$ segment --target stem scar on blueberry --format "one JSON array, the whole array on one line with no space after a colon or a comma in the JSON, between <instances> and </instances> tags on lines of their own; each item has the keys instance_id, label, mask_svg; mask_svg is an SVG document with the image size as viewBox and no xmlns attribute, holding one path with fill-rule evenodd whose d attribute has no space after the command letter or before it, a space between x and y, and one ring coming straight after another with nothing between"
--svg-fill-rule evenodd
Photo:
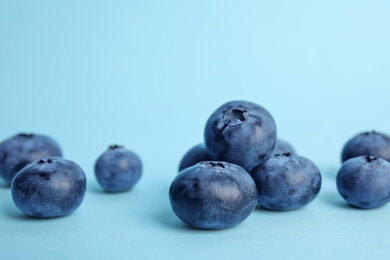
<instances>
[{"instance_id":1,"label":"stem scar on blueberry","mask_svg":"<svg viewBox=\"0 0 390 260\"><path fill-rule=\"evenodd\" d=\"M372 131L368 131L363 133L363 135L367 135L376 134L377 133L376 130L373 129Z\"/></svg>"},{"instance_id":2,"label":"stem scar on blueberry","mask_svg":"<svg viewBox=\"0 0 390 260\"><path fill-rule=\"evenodd\" d=\"M223 163L217 162L219 163L209 162L209 165L212 167L216 167L225 168L225 165Z\"/></svg>"},{"instance_id":3,"label":"stem scar on blueberry","mask_svg":"<svg viewBox=\"0 0 390 260\"><path fill-rule=\"evenodd\" d=\"M378 157L372 156L366 156L365 158L366 162L370 163L378 159L376 158Z\"/></svg>"},{"instance_id":4,"label":"stem scar on blueberry","mask_svg":"<svg viewBox=\"0 0 390 260\"><path fill-rule=\"evenodd\" d=\"M38 164L42 164L46 162L42 159L41 158L38 162Z\"/></svg>"},{"instance_id":5,"label":"stem scar on blueberry","mask_svg":"<svg viewBox=\"0 0 390 260\"><path fill-rule=\"evenodd\" d=\"M279 156L288 157L292 154L290 152L287 152L283 153L278 153L273 155L276 157L281 157Z\"/></svg>"},{"instance_id":6,"label":"stem scar on blueberry","mask_svg":"<svg viewBox=\"0 0 390 260\"><path fill-rule=\"evenodd\" d=\"M21 133L19 134L18 135L18 136L23 137L31 137L34 135L30 133Z\"/></svg>"},{"instance_id":7,"label":"stem scar on blueberry","mask_svg":"<svg viewBox=\"0 0 390 260\"><path fill-rule=\"evenodd\" d=\"M225 123L226 124L230 126L240 125L242 123L246 120L247 120L249 116L247 110L240 108L234 108L229 110L224 114L223 118Z\"/></svg>"},{"instance_id":8,"label":"stem scar on blueberry","mask_svg":"<svg viewBox=\"0 0 390 260\"><path fill-rule=\"evenodd\" d=\"M108 150L112 150L124 148L124 146L120 145L115 145L117 144L113 145L110 145L108 149Z\"/></svg>"}]
</instances>

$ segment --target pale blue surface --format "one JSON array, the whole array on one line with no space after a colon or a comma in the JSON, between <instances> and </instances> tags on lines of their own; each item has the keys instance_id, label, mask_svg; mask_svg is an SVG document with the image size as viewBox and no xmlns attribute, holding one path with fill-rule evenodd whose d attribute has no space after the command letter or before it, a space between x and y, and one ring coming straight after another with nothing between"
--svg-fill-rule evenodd
<instances>
[{"instance_id":1,"label":"pale blue surface","mask_svg":"<svg viewBox=\"0 0 390 260\"><path fill-rule=\"evenodd\" d=\"M88 176L88 190L83 205L73 214L64 218L40 220L24 217L14 205L8 188L0 185L0 259L245 259L382 259L387 256L390 243L390 205L372 211L348 208L336 191L334 178L340 165L340 154L343 144L355 133L373 129L390 133L390 77L390 1L197 1L69 1L19 1L1 0L0 8L0 140L4 139L22 131L49 134L61 144L66 158L79 162ZM208 117L220 104L235 99L244 99L261 104L272 113L277 123L279 136L291 142L300 154L315 161L323 173L323 188L318 198L304 209L288 212L272 212L257 210L243 224L231 229L211 232L189 229L176 218L168 203L168 187L176 173L180 158L190 147L202 141L204 125ZM98 156L112 143L122 144L139 154L144 164L143 178L131 192L113 195L100 192L93 174L93 165Z\"/></svg>"}]
</instances>

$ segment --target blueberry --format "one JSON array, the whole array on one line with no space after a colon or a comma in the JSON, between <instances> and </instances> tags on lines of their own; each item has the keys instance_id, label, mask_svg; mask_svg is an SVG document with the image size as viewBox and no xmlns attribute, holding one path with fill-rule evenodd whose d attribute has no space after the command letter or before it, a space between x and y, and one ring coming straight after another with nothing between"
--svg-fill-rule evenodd
<instances>
[{"instance_id":1,"label":"blueberry","mask_svg":"<svg viewBox=\"0 0 390 260\"><path fill-rule=\"evenodd\" d=\"M194 165L202 161L211 161L212 159L204 143L203 143L196 145L189 150L183 157L180 162L179 167L179 172L186 168Z\"/></svg>"},{"instance_id":2,"label":"blueberry","mask_svg":"<svg viewBox=\"0 0 390 260\"><path fill-rule=\"evenodd\" d=\"M275 122L270 113L264 108L257 104L245 101L231 101L218 108L209 118L206 124L204 132L204 137L206 146L211 155L214 160L230 162L239 165L249 172L255 166L266 160L273 152L277 137L277 130Z\"/></svg>"},{"instance_id":3,"label":"blueberry","mask_svg":"<svg viewBox=\"0 0 390 260\"><path fill-rule=\"evenodd\" d=\"M58 143L48 136L36 134L18 134L4 141L0 145L0 176L4 179L6 183L11 184L13 178L22 168L31 162L42 158L51 156L62 157L62 152Z\"/></svg>"},{"instance_id":4,"label":"blueberry","mask_svg":"<svg viewBox=\"0 0 390 260\"><path fill-rule=\"evenodd\" d=\"M30 216L43 218L64 216L70 214L79 207L83 200L86 188L86 177L83 170L74 162L57 157L47 157L42 159L32 162L23 168L14 178L11 185L12 197L15 204L22 212Z\"/></svg>"},{"instance_id":5,"label":"blueberry","mask_svg":"<svg viewBox=\"0 0 390 260\"><path fill-rule=\"evenodd\" d=\"M367 132L361 133L355 136L348 141L343 148L341 157L341 161L344 162L349 159L354 157L367 155L371 155L376 157L380 157L390 162L390 137L386 134L374 131L370 131L372 132Z\"/></svg>"},{"instance_id":6,"label":"blueberry","mask_svg":"<svg viewBox=\"0 0 390 260\"><path fill-rule=\"evenodd\" d=\"M387 161L381 158L373 156L358 156L345 161L338 172L336 180L337 188L341 196L351 205L358 208L367 209L376 208L382 206L390 201L390 163Z\"/></svg>"},{"instance_id":7,"label":"blueberry","mask_svg":"<svg viewBox=\"0 0 390 260\"><path fill-rule=\"evenodd\" d=\"M301 208L314 200L320 191L321 185L321 175L319 169L313 162L306 158L293 154L286 153L282 154L274 154L262 164L254 168L251 174L256 184L258 192L258 204L263 207L270 210L289 210Z\"/></svg>"},{"instance_id":8,"label":"blueberry","mask_svg":"<svg viewBox=\"0 0 390 260\"><path fill-rule=\"evenodd\" d=\"M172 209L179 219L192 227L204 229L222 229L232 227L244 221L253 211L256 205L256 199L257 193L255 183L248 173L241 167L230 163L214 161L202 162L187 168L180 172L173 181L169 190L169 196Z\"/></svg>"},{"instance_id":9,"label":"blueberry","mask_svg":"<svg viewBox=\"0 0 390 260\"><path fill-rule=\"evenodd\" d=\"M142 170L142 162L137 154L118 145L113 145L105 152L98 158L95 164L95 175L99 184L105 191L114 193L119 192L123 192L128 190L132 188L139 180L141 176Z\"/></svg>"},{"instance_id":10,"label":"blueberry","mask_svg":"<svg viewBox=\"0 0 390 260\"><path fill-rule=\"evenodd\" d=\"M286 141L281 139L277 139L276 145L273 153L275 154L279 154L288 153L292 154L296 153L296 152L292 145Z\"/></svg>"}]
</instances>

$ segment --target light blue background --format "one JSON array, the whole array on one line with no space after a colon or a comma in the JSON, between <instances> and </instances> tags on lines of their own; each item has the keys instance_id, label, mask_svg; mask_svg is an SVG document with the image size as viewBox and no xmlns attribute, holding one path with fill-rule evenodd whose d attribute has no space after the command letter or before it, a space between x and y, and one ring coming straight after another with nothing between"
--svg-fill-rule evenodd
<instances>
[{"instance_id":1,"label":"light blue background","mask_svg":"<svg viewBox=\"0 0 390 260\"><path fill-rule=\"evenodd\" d=\"M390 133L390 78L390 1L20 1L0 0L0 140L21 132L32 132L50 135L62 145L65 157L80 164L88 176L88 188L84 203L73 215L56 219L40 220L24 217L14 205L7 187L0 184L0 259L200 259L348 259L386 258L390 244L390 206L372 210L358 210L347 207L335 189L335 177L340 164L340 151L345 142L356 133L373 129ZM209 115L221 104L236 99L248 100L266 107L277 121L279 137L291 142L300 154L313 160L322 170L323 184L319 198L303 209L287 212L273 212L257 209L245 222L234 228L221 231L201 231L188 228L175 217L169 205L168 188L176 173L181 156L193 145L203 140L203 127ZM139 154L144 164L143 178L131 192L120 194L105 194L99 189L93 174L93 165L98 156L112 143L122 144Z\"/></svg>"}]
</instances>

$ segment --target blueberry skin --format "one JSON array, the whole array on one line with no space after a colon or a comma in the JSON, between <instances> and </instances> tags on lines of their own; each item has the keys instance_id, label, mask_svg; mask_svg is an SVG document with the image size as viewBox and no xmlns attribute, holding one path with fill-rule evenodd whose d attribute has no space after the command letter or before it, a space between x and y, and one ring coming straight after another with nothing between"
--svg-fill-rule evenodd
<instances>
[{"instance_id":1,"label":"blueberry skin","mask_svg":"<svg viewBox=\"0 0 390 260\"><path fill-rule=\"evenodd\" d=\"M381 158L373 156L358 156L350 159L343 163L337 174L336 182L338 191L343 198L352 206L363 209L370 209L382 206L390 201L390 163L387 161Z\"/></svg>"},{"instance_id":2,"label":"blueberry skin","mask_svg":"<svg viewBox=\"0 0 390 260\"><path fill-rule=\"evenodd\" d=\"M185 169L178 174L171 184L169 191L169 196L172 209L179 219L190 226L202 229L223 229L232 227L244 221L252 212L256 205L256 199L257 193L255 183L248 173L241 167L230 163L213 161L201 162Z\"/></svg>"},{"instance_id":3,"label":"blueberry skin","mask_svg":"<svg viewBox=\"0 0 390 260\"><path fill-rule=\"evenodd\" d=\"M120 146L114 145L115 146L110 146L108 150L101 155L97 160L95 164L95 175L100 186L107 192L115 193L119 192L123 192L128 190L132 188L139 180L141 176L142 172L142 164L141 160L137 154Z\"/></svg>"},{"instance_id":4,"label":"blueberry skin","mask_svg":"<svg viewBox=\"0 0 390 260\"><path fill-rule=\"evenodd\" d=\"M264 108L254 103L245 101L231 101L221 106L209 117L204 130L204 137L206 146L211 155L214 160L230 162L239 165L249 172L255 166L263 162L273 153L277 138L277 129L276 124L271 114Z\"/></svg>"},{"instance_id":5,"label":"blueberry skin","mask_svg":"<svg viewBox=\"0 0 390 260\"><path fill-rule=\"evenodd\" d=\"M295 154L296 152L292 145L286 141L281 139L277 139L277 140L273 154L279 154L286 153Z\"/></svg>"},{"instance_id":6,"label":"blueberry skin","mask_svg":"<svg viewBox=\"0 0 390 260\"><path fill-rule=\"evenodd\" d=\"M390 137L386 134L374 131L370 131L372 132L367 132L361 133L353 137L344 145L341 156L341 161L344 162L349 159L354 157L367 155L371 155L376 157L380 157L390 162Z\"/></svg>"},{"instance_id":7,"label":"blueberry skin","mask_svg":"<svg viewBox=\"0 0 390 260\"><path fill-rule=\"evenodd\" d=\"M316 198L320 191L322 179L319 169L313 162L306 158L293 154L286 153L284 154L274 154L262 164L258 166L250 173L256 184L258 192L258 204L266 209L279 211L286 210L291 210L300 208L310 203Z\"/></svg>"},{"instance_id":8,"label":"blueberry skin","mask_svg":"<svg viewBox=\"0 0 390 260\"><path fill-rule=\"evenodd\" d=\"M18 134L4 141L0 145L0 176L4 179L7 184L11 184L13 178L22 168L31 162L42 158L51 156L62 157L62 152L58 143L53 139L47 136L38 134Z\"/></svg>"},{"instance_id":9,"label":"blueberry skin","mask_svg":"<svg viewBox=\"0 0 390 260\"><path fill-rule=\"evenodd\" d=\"M12 197L15 204L23 213L33 217L45 218L65 216L71 213L81 205L86 191L86 177L84 171L74 162L58 157L47 157L30 163L21 170L15 177L12 182L11 187Z\"/></svg>"},{"instance_id":10,"label":"blueberry skin","mask_svg":"<svg viewBox=\"0 0 390 260\"><path fill-rule=\"evenodd\" d=\"M212 160L211 156L206 147L204 143L203 143L196 145L186 152L182 159L181 160L179 166L179 172L186 168L194 165L202 161L212 161Z\"/></svg>"}]
</instances>

